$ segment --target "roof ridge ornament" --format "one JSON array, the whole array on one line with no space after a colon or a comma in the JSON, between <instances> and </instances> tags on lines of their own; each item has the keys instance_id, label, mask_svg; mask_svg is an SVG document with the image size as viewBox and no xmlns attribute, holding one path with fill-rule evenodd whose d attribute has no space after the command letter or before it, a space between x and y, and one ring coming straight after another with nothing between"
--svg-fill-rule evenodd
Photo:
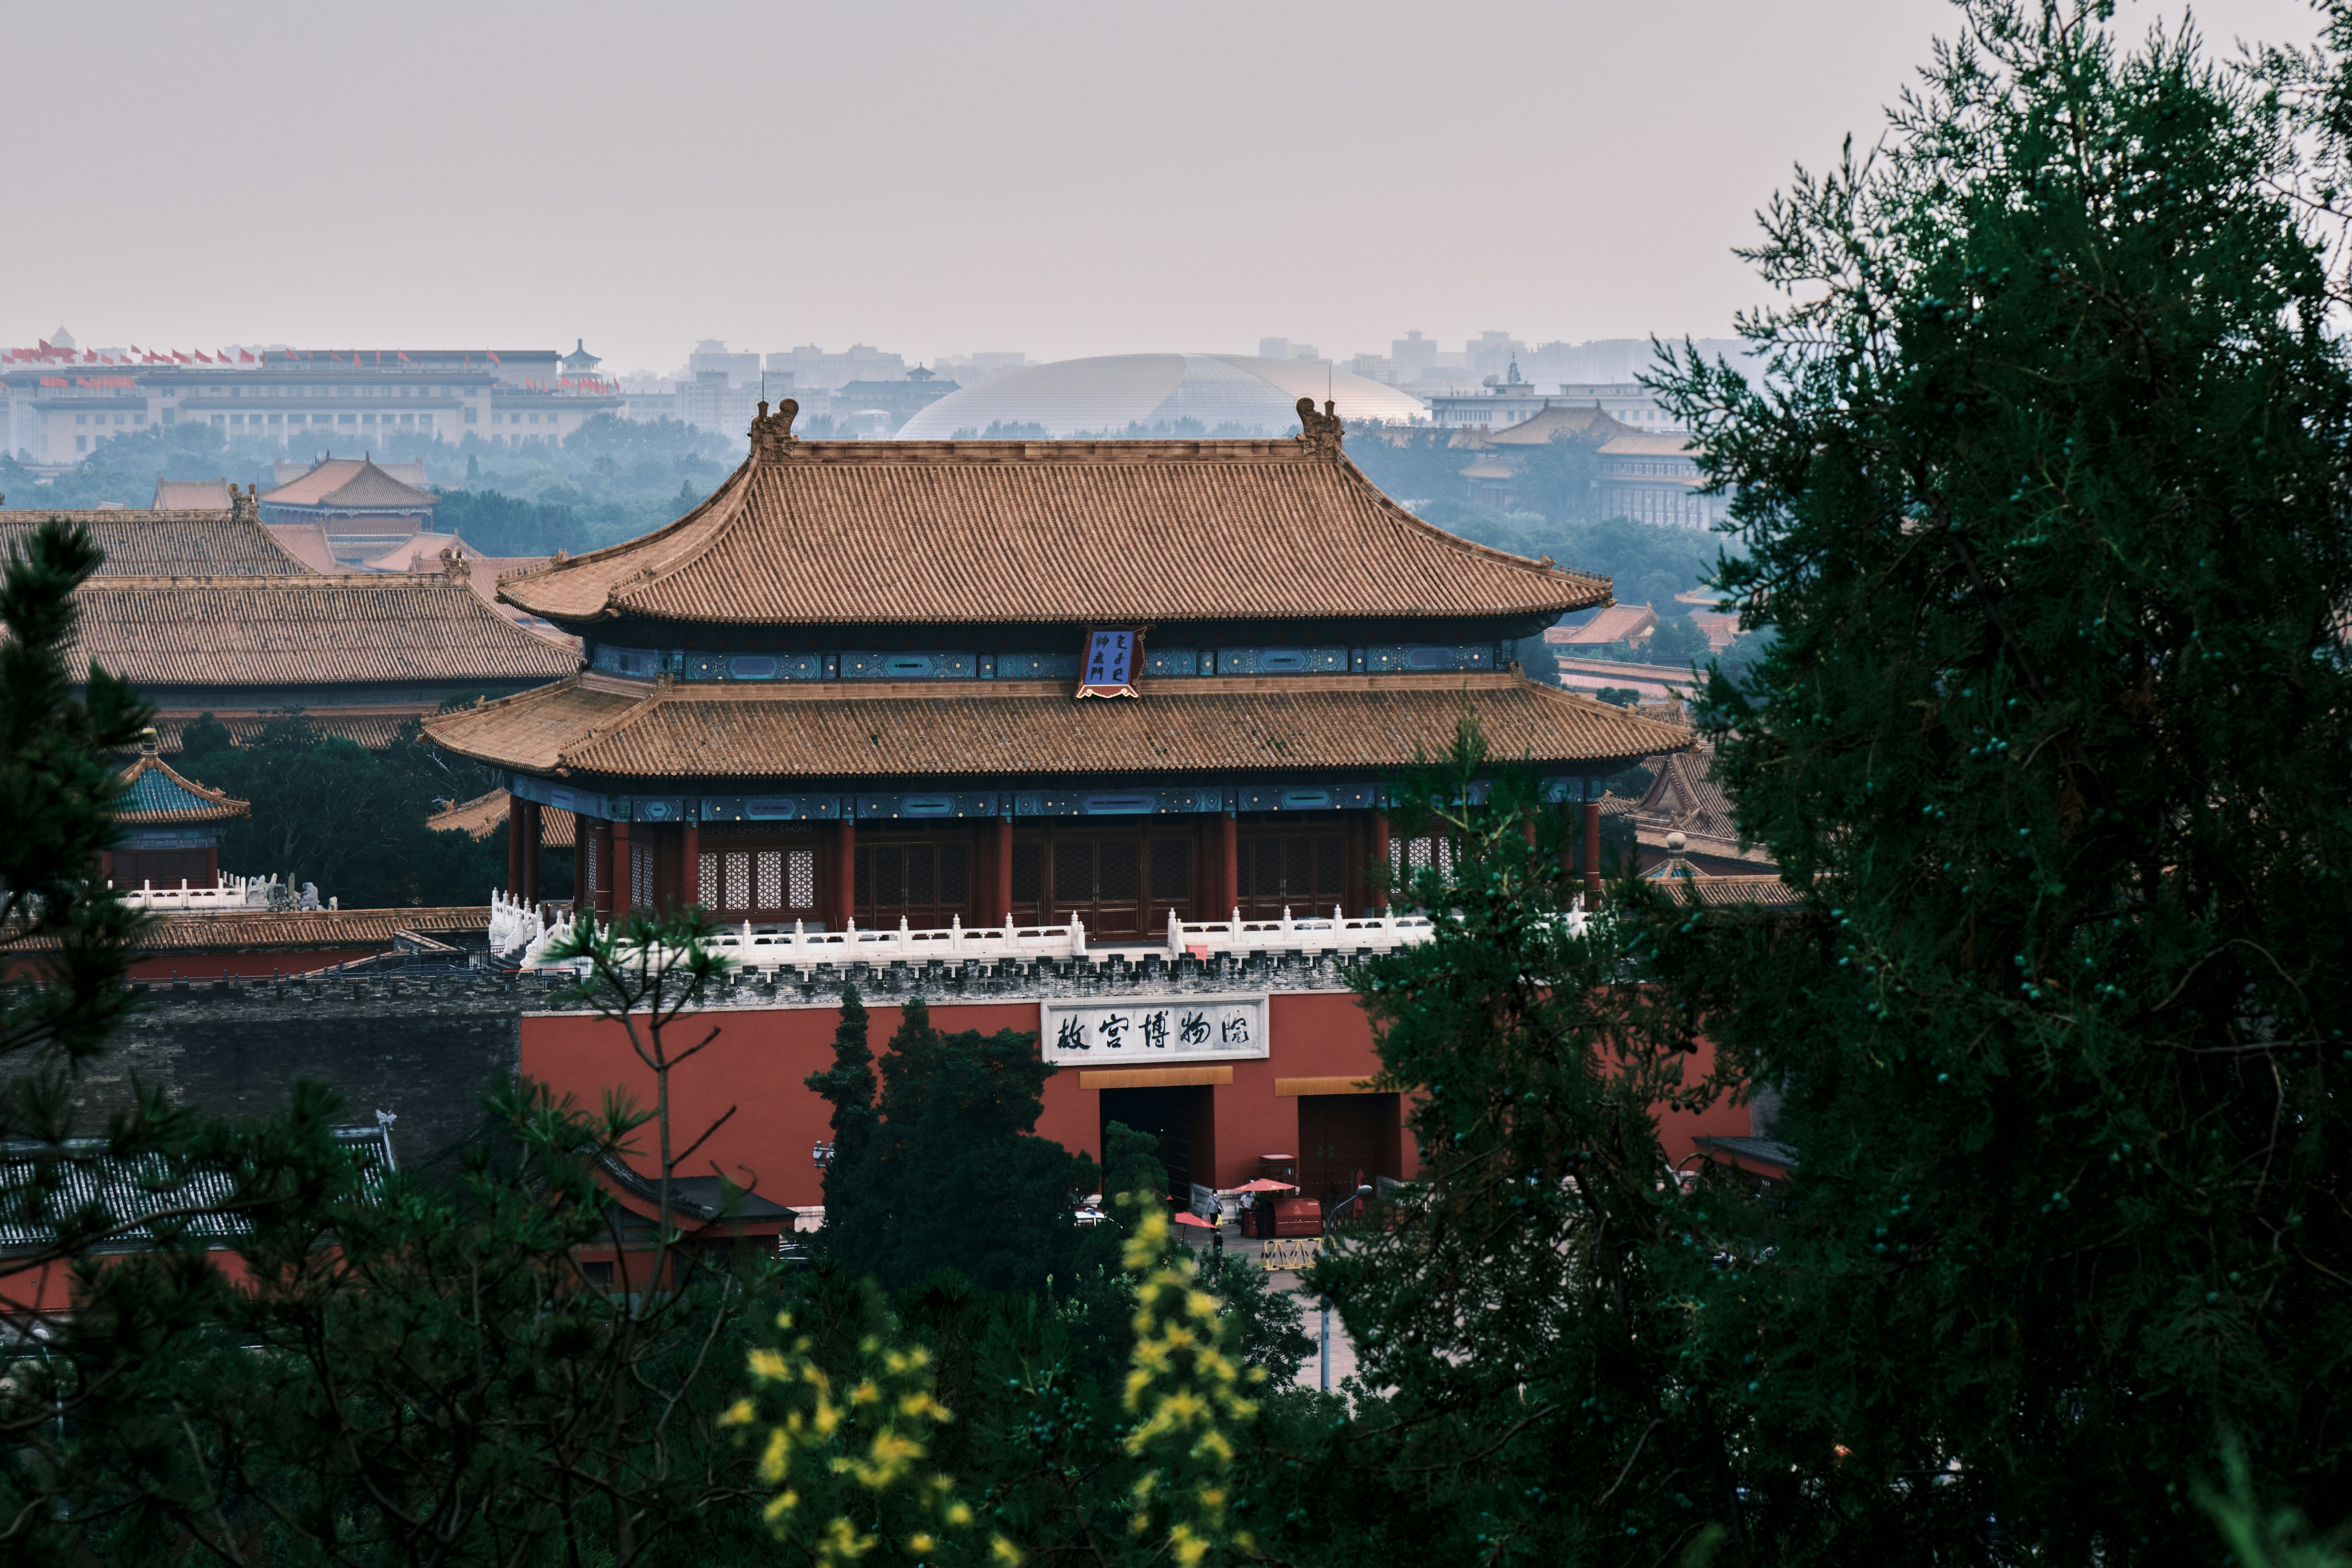
<instances>
[{"instance_id":1,"label":"roof ridge ornament","mask_svg":"<svg viewBox=\"0 0 2352 1568\"><path fill-rule=\"evenodd\" d=\"M232 482L229 488L230 509L233 518L241 521L259 521L257 488L249 483L241 494Z\"/></svg>"},{"instance_id":2,"label":"roof ridge ornament","mask_svg":"<svg viewBox=\"0 0 2352 1568\"><path fill-rule=\"evenodd\" d=\"M1336 403L1328 399L1319 414L1311 396L1302 396L1296 405L1302 428L1299 439L1319 455L1335 458L1340 455L1343 437L1343 423L1336 414Z\"/></svg>"},{"instance_id":3,"label":"roof ridge ornament","mask_svg":"<svg viewBox=\"0 0 2352 1568\"><path fill-rule=\"evenodd\" d=\"M791 428L799 410L797 400L788 397L776 403L774 415L769 414L770 405L764 400L758 402L758 412L751 423L750 435L751 455L755 460L773 460L784 457L798 441Z\"/></svg>"}]
</instances>

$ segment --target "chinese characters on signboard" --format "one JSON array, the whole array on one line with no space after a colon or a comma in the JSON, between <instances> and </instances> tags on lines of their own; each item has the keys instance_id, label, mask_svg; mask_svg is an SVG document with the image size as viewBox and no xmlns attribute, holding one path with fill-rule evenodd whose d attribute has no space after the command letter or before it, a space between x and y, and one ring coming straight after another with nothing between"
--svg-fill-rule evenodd
<instances>
[{"instance_id":1,"label":"chinese characters on signboard","mask_svg":"<svg viewBox=\"0 0 2352 1568\"><path fill-rule=\"evenodd\" d=\"M1100 697L1136 696L1132 682L1136 672L1140 637L1136 631L1121 629L1095 629L1088 633L1083 658L1077 695Z\"/></svg>"},{"instance_id":2,"label":"chinese characters on signboard","mask_svg":"<svg viewBox=\"0 0 2352 1568\"><path fill-rule=\"evenodd\" d=\"M1142 1065L1184 1061L1267 1058L1267 997L1236 996L1124 999L1113 1005L1089 1001L1047 1001L1041 1005L1041 1042L1046 1061L1093 1067Z\"/></svg>"}]
</instances>

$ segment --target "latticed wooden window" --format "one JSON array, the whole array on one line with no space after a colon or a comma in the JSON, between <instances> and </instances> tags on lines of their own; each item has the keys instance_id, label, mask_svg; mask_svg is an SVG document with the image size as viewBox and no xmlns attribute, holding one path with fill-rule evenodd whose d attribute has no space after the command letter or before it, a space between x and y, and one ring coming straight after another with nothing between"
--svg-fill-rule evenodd
<instances>
[{"instance_id":1,"label":"latticed wooden window","mask_svg":"<svg viewBox=\"0 0 2352 1568\"><path fill-rule=\"evenodd\" d=\"M1175 902L1186 900L1190 893L1189 875L1191 845L1181 839L1154 840L1150 848L1150 897L1157 902Z\"/></svg>"},{"instance_id":2,"label":"latticed wooden window","mask_svg":"<svg viewBox=\"0 0 2352 1568\"><path fill-rule=\"evenodd\" d=\"M704 851L698 854L697 888L694 901L707 909L725 907L720 904L720 857L716 851Z\"/></svg>"},{"instance_id":3,"label":"latticed wooden window","mask_svg":"<svg viewBox=\"0 0 2352 1568\"><path fill-rule=\"evenodd\" d=\"M968 898L968 852L965 846L948 844L940 846L939 880L939 900L944 907L965 904Z\"/></svg>"},{"instance_id":4,"label":"latticed wooden window","mask_svg":"<svg viewBox=\"0 0 2352 1568\"><path fill-rule=\"evenodd\" d=\"M1434 868L1442 877L1451 878L1454 861L1452 842L1442 837L1426 836L1393 841L1391 847L1391 866L1392 874L1413 876Z\"/></svg>"},{"instance_id":5,"label":"latticed wooden window","mask_svg":"<svg viewBox=\"0 0 2352 1568\"><path fill-rule=\"evenodd\" d=\"M634 909L651 909L655 901L655 853L650 846L631 845L630 907Z\"/></svg>"},{"instance_id":6,"label":"latticed wooden window","mask_svg":"<svg viewBox=\"0 0 2352 1568\"><path fill-rule=\"evenodd\" d=\"M1014 844L1013 850L1011 882L1012 898L1014 904L1035 904L1042 899L1042 846L1034 842Z\"/></svg>"},{"instance_id":7,"label":"latticed wooden window","mask_svg":"<svg viewBox=\"0 0 2352 1568\"><path fill-rule=\"evenodd\" d=\"M746 906L764 910L782 908L784 852L774 850L762 850L757 854L757 901Z\"/></svg>"},{"instance_id":8,"label":"latticed wooden window","mask_svg":"<svg viewBox=\"0 0 2352 1568\"><path fill-rule=\"evenodd\" d=\"M1092 902L1093 894L1093 845L1085 841L1063 841L1055 844L1054 861L1054 900L1059 905Z\"/></svg>"},{"instance_id":9,"label":"latticed wooden window","mask_svg":"<svg viewBox=\"0 0 2352 1568\"><path fill-rule=\"evenodd\" d=\"M724 907L730 910L749 910L758 907L752 903L751 868L751 856L749 851L727 851L724 859Z\"/></svg>"},{"instance_id":10,"label":"latticed wooden window","mask_svg":"<svg viewBox=\"0 0 2352 1568\"><path fill-rule=\"evenodd\" d=\"M1139 845L1134 839L1100 841L1097 873L1097 902L1123 903L1135 900L1139 895Z\"/></svg>"},{"instance_id":11,"label":"latticed wooden window","mask_svg":"<svg viewBox=\"0 0 2352 1568\"><path fill-rule=\"evenodd\" d=\"M815 906L816 857L813 849L803 848L790 851L787 857L789 870L789 902L785 907L793 909L812 909Z\"/></svg>"}]
</instances>

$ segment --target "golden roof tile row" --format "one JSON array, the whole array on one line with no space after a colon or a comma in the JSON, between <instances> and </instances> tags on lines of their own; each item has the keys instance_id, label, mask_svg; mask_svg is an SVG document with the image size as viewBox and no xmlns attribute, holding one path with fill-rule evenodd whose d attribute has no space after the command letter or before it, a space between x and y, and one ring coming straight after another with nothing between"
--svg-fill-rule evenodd
<instances>
[{"instance_id":1,"label":"golden roof tile row","mask_svg":"<svg viewBox=\"0 0 2352 1568\"><path fill-rule=\"evenodd\" d=\"M497 614L467 585L442 575L371 574L330 576L307 573L289 577L189 576L94 579L78 593L82 616L75 664L85 658L140 685L158 687L311 686L427 680L511 681L558 678L578 668L575 653Z\"/></svg>"},{"instance_id":2,"label":"golden roof tile row","mask_svg":"<svg viewBox=\"0 0 2352 1568\"><path fill-rule=\"evenodd\" d=\"M106 555L103 575L227 575L301 576L311 571L252 516L239 510L108 510L71 511L0 510L0 556L52 516L80 523Z\"/></svg>"}]
</instances>

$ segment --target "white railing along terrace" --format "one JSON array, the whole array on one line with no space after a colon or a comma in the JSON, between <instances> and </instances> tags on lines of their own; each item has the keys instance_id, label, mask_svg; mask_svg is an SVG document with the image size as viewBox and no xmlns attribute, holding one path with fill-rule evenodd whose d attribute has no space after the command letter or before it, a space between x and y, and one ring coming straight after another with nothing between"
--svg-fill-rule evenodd
<instances>
[{"instance_id":1,"label":"white railing along terrace","mask_svg":"<svg viewBox=\"0 0 2352 1568\"><path fill-rule=\"evenodd\" d=\"M309 889L309 901L292 889L281 889L278 877L251 878L223 875L211 887L192 887L184 879L177 888L157 888L150 881L121 890L121 902L133 909L164 912L214 913L258 910L301 908L318 909L314 886Z\"/></svg>"},{"instance_id":2,"label":"white railing along terrace","mask_svg":"<svg viewBox=\"0 0 2352 1568\"><path fill-rule=\"evenodd\" d=\"M963 927L959 918L943 929L884 928L812 931L797 921L790 927L746 922L717 928L707 942L709 950L747 969L799 968L868 964L1059 960L1160 953L1169 958L1258 953L1387 951L1429 939L1433 922L1419 915L1346 916L1335 907L1330 916L1245 921L1236 911L1225 921L1182 921L1171 912L1164 940L1090 944L1084 922L1024 926L1009 921L996 927ZM494 891L490 945L499 954L520 952L522 968L548 967L547 952L573 934L573 917L566 910L551 920ZM1572 918L1580 930L1581 910Z\"/></svg>"}]
</instances>

